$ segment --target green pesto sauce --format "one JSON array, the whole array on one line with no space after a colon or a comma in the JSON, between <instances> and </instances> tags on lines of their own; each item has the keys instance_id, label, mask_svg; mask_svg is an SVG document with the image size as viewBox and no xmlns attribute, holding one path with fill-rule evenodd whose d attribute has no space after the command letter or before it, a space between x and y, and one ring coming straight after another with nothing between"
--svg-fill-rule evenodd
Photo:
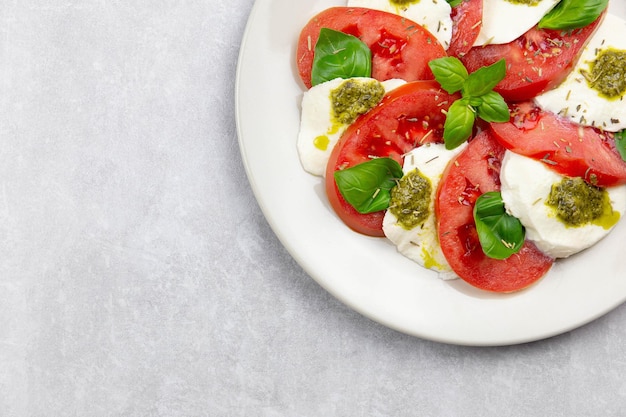
<instances>
[{"instance_id":1,"label":"green pesto sauce","mask_svg":"<svg viewBox=\"0 0 626 417\"><path fill-rule=\"evenodd\" d=\"M358 116L367 112L378 104L385 92L384 88L380 82L376 80L369 80L365 81L357 80L347 80L331 91L330 95L332 106L333 117L336 122L344 124L351 124Z\"/></svg>"},{"instance_id":2,"label":"green pesto sauce","mask_svg":"<svg viewBox=\"0 0 626 417\"><path fill-rule=\"evenodd\" d=\"M608 229L615 225L620 217L619 212L613 211L610 201L608 193L605 189L587 183L581 178L565 178L560 182L553 185L550 194L546 202L546 204L554 209L557 217L561 221L568 227L578 227L593 224Z\"/></svg>"},{"instance_id":3,"label":"green pesto sauce","mask_svg":"<svg viewBox=\"0 0 626 417\"><path fill-rule=\"evenodd\" d=\"M590 63L588 72L584 70L582 73L585 77L590 87L598 91L603 96L610 99L617 99L624 95L626 91L626 55L626 51L608 48L600 51L595 60Z\"/></svg>"},{"instance_id":4,"label":"green pesto sauce","mask_svg":"<svg viewBox=\"0 0 626 417\"><path fill-rule=\"evenodd\" d=\"M420 2L420 0L389 0L390 4L398 7L407 6L411 4L416 4Z\"/></svg>"},{"instance_id":5,"label":"green pesto sauce","mask_svg":"<svg viewBox=\"0 0 626 417\"><path fill-rule=\"evenodd\" d=\"M535 6L539 4L542 0L505 0L509 2L509 3L516 4L522 4L531 6Z\"/></svg>"},{"instance_id":6,"label":"green pesto sauce","mask_svg":"<svg viewBox=\"0 0 626 417\"><path fill-rule=\"evenodd\" d=\"M405 175L391 191L391 198L389 210L398 219L398 223L406 230L410 230L424 223L429 214L429 208L431 199L432 185L429 179L425 177L416 169Z\"/></svg>"}]
</instances>

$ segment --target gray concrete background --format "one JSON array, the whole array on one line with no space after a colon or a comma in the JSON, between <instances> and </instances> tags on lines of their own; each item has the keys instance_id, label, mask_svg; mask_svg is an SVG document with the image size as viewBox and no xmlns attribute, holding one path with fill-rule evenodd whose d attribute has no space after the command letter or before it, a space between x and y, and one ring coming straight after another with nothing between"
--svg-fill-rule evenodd
<instances>
[{"instance_id":1,"label":"gray concrete background","mask_svg":"<svg viewBox=\"0 0 626 417\"><path fill-rule=\"evenodd\" d=\"M624 416L626 401L626 310L623 306L587 326L551 339L523 345L495 348L471 348L438 344L398 333L360 316L323 291L295 262L277 240L259 210L244 172L235 130L234 91L238 49L253 0L209 1L24 0L0 2L0 343L0 416Z\"/></svg>"}]
</instances>

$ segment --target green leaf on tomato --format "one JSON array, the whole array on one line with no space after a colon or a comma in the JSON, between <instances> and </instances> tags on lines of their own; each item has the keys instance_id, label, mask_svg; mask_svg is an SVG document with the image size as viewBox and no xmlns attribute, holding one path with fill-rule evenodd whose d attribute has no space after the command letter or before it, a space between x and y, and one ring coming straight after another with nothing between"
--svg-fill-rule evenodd
<instances>
[{"instance_id":1,"label":"green leaf on tomato","mask_svg":"<svg viewBox=\"0 0 626 417\"><path fill-rule=\"evenodd\" d=\"M461 61L453 57L445 57L428 62L437 82L450 94L460 91L462 98L454 102L448 110L444 127L444 141L447 149L454 149L471 137L476 117L480 118L488 122L504 122L510 119L508 107L502 96L492 90L506 75L506 64L504 58L491 65L481 68L470 74Z\"/></svg>"},{"instance_id":2,"label":"green leaf on tomato","mask_svg":"<svg viewBox=\"0 0 626 417\"><path fill-rule=\"evenodd\" d=\"M470 104L469 99L463 98L453 103L448 110L444 127L444 141L446 149L454 149L460 145L471 137L476 116L475 110Z\"/></svg>"},{"instance_id":3,"label":"green leaf on tomato","mask_svg":"<svg viewBox=\"0 0 626 417\"><path fill-rule=\"evenodd\" d=\"M390 191L396 185L396 181L403 177L403 173L401 165L393 159L389 158L376 158L349 168L335 171L334 175L335 181L340 192L346 201L356 209L359 213L363 214L375 212L387 209L390 203Z\"/></svg>"},{"instance_id":4,"label":"green leaf on tomato","mask_svg":"<svg viewBox=\"0 0 626 417\"><path fill-rule=\"evenodd\" d=\"M562 30L569 30L582 28L590 24L596 20L606 8L609 0L562 0L549 12L542 18L538 24L539 28L545 29Z\"/></svg>"},{"instance_id":5,"label":"green leaf on tomato","mask_svg":"<svg viewBox=\"0 0 626 417\"><path fill-rule=\"evenodd\" d=\"M446 90L450 95L461 90L469 75L467 70L461 61L454 57L445 57L430 61L428 64L436 79L445 91Z\"/></svg>"},{"instance_id":6,"label":"green leaf on tomato","mask_svg":"<svg viewBox=\"0 0 626 417\"><path fill-rule=\"evenodd\" d=\"M473 211L476 228L481 246L483 251L488 257L496 259L505 259L516 253L522 248L525 238L525 230L519 219L510 215L506 212L500 192L488 192L481 195L477 200Z\"/></svg>"},{"instance_id":7,"label":"green leaf on tomato","mask_svg":"<svg viewBox=\"0 0 626 417\"><path fill-rule=\"evenodd\" d=\"M626 130L622 130L622 131L615 133L615 145L623 160L626 161Z\"/></svg>"},{"instance_id":8,"label":"green leaf on tomato","mask_svg":"<svg viewBox=\"0 0 626 417\"><path fill-rule=\"evenodd\" d=\"M481 96L481 103L477 106L478 116L482 119L488 122L506 122L510 120L510 114L508 106L503 97L498 93L494 91L491 91Z\"/></svg>"},{"instance_id":9,"label":"green leaf on tomato","mask_svg":"<svg viewBox=\"0 0 626 417\"><path fill-rule=\"evenodd\" d=\"M316 44L311 76L311 82L313 86L337 78L370 77L372 60L370 48L357 37L327 28L321 28L320 35Z\"/></svg>"},{"instance_id":10,"label":"green leaf on tomato","mask_svg":"<svg viewBox=\"0 0 626 417\"><path fill-rule=\"evenodd\" d=\"M462 96L479 97L491 91L506 75L506 66L504 58L491 65L481 68L470 74L463 86Z\"/></svg>"},{"instance_id":11,"label":"green leaf on tomato","mask_svg":"<svg viewBox=\"0 0 626 417\"><path fill-rule=\"evenodd\" d=\"M461 4L463 0L447 0L447 1L451 7L455 7Z\"/></svg>"}]
</instances>

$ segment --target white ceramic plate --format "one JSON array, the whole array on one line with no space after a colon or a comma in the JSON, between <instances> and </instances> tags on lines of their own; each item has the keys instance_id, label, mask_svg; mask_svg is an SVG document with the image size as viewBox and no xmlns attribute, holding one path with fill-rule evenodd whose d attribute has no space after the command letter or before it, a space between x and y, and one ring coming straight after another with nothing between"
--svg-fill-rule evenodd
<instances>
[{"instance_id":1,"label":"white ceramic plate","mask_svg":"<svg viewBox=\"0 0 626 417\"><path fill-rule=\"evenodd\" d=\"M470 345L506 345L541 339L576 328L606 313L626 300L626 278L621 247L626 236L626 221L622 221L611 235L586 252L556 263L548 275L537 284L522 292L506 295L491 294L477 290L460 281L441 281L437 276L399 255L386 239L369 238L352 232L336 217L326 200L321 180L306 173L301 168L296 150L300 105L303 88L298 78L294 58L297 38L302 27L316 13L328 7L345 4L340 0L257 0L250 16L241 49L237 75L236 106L240 148L251 185L262 210L275 233L299 264L323 287L347 305L366 316L394 329L423 338L448 343ZM626 17L626 4L612 0L611 12Z\"/></svg>"}]
</instances>

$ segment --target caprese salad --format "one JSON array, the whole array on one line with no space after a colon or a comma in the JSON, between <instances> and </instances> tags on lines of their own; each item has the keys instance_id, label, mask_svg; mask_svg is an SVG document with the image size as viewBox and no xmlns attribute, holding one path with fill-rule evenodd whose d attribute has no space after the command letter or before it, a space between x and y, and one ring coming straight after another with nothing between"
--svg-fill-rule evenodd
<instances>
[{"instance_id":1,"label":"caprese salad","mask_svg":"<svg viewBox=\"0 0 626 417\"><path fill-rule=\"evenodd\" d=\"M347 4L320 11L302 29L297 43L296 64L304 87L297 150L304 170L323 179L330 204L345 225L362 234L389 238L402 254L447 279L460 278L480 289L495 292L510 292L524 289L545 276L556 260L581 252L609 234L626 211L626 21L607 12L609 0L347 0Z\"/></svg>"}]
</instances>

